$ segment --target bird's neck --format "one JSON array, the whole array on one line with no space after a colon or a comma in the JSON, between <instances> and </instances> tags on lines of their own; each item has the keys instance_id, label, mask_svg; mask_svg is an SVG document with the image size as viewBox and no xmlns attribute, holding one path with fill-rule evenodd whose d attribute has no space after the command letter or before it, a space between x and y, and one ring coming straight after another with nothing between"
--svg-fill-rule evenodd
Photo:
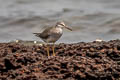
<instances>
[{"instance_id":1,"label":"bird's neck","mask_svg":"<svg viewBox=\"0 0 120 80\"><path fill-rule=\"evenodd\" d=\"M56 28L56 32L58 33L62 33L63 30L61 29L63 28L57 27Z\"/></svg>"}]
</instances>

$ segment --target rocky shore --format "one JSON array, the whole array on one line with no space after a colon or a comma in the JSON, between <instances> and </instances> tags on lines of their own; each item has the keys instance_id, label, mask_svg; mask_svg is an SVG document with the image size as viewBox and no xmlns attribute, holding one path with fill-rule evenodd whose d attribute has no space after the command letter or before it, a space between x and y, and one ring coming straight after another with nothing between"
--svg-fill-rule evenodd
<instances>
[{"instance_id":1,"label":"rocky shore","mask_svg":"<svg viewBox=\"0 0 120 80\"><path fill-rule=\"evenodd\" d=\"M99 42L95 42L97 41L87 43L83 42L70 44L65 44L63 43L56 45L55 49L56 55L55 57L50 56L48 59L46 51L46 46L42 45L27 45L16 43L10 42L12 43L0 43L0 80L47 80L45 79L54 80L58 79L61 80L61 79L68 80L80 80L78 79L87 80L119 80L120 78L120 40L110 40L112 41L104 42L105 41ZM50 52L52 56L52 49L50 49Z\"/></svg>"}]
</instances>

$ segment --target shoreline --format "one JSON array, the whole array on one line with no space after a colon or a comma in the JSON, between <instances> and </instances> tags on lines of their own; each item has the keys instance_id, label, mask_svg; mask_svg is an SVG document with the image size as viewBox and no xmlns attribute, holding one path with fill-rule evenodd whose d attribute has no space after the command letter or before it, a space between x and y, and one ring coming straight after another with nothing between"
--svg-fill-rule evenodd
<instances>
[{"instance_id":1,"label":"shoreline","mask_svg":"<svg viewBox=\"0 0 120 80\"><path fill-rule=\"evenodd\" d=\"M42 80L49 79L64 79L77 80L75 79L93 80L97 79L102 80L113 80L120 79L120 40L111 40L111 41L104 42L106 41L97 42L99 41L90 42L86 42L88 43L82 42L69 44L61 43L56 45L55 48L56 56L54 57L51 56L50 58L47 57L46 48L46 46L44 45L26 45L18 43L13 42L7 43L0 43L0 79L4 80L33 80L31 79L37 80L44 79ZM52 50L50 47L50 52L52 56Z\"/></svg>"}]
</instances>

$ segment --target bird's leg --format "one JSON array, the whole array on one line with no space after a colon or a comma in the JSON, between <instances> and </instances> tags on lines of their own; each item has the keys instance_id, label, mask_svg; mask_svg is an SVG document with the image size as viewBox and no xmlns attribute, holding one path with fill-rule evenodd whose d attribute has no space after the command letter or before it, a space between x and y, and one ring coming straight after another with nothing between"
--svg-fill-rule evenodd
<instances>
[{"instance_id":1,"label":"bird's leg","mask_svg":"<svg viewBox=\"0 0 120 80\"><path fill-rule=\"evenodd\" d=\"M47 43L47 50L48 58L50 56L49 53L49 45Z\"/></svg>"},{"instance_id":2,"label":"bird's leg","mask_svg":"<svg viewBox=\"0 0 120 80\"><path fill-rule=\"evenodd\" d=\"M52 48L53 52L53 56L55 56L55 47L54 42Z\"/></svg>"}]
</instances>

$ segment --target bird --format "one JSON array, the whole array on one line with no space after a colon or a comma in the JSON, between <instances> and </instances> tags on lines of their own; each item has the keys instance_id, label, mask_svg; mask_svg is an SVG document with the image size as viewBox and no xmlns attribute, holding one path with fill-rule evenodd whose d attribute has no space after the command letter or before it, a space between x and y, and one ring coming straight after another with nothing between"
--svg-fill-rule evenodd
<instances>
[{"instance_id":1,"label":"bird","mask_svg":"<svg viewBox=\"0 0 120 80\"><path fill-rule=\"evenodd\" d=\"M55 42L62 36L63 32L63 28L65 28L71 31L73 30L69 27L68 26L67 27L63 21L62 21L58 22L57 22L54 26L46 28L43 32L39 33L34 33L32 34L36 34L34 35L40 38L46 43L47 43L47 45L50 43L54 44L53 45L52 47L53 55L54 57L55 55L55 50L54 52L55 46ZM50 56L49 50L49 46L47 46L47 52L48 56Z\"/></svg>"}]
</instances>

